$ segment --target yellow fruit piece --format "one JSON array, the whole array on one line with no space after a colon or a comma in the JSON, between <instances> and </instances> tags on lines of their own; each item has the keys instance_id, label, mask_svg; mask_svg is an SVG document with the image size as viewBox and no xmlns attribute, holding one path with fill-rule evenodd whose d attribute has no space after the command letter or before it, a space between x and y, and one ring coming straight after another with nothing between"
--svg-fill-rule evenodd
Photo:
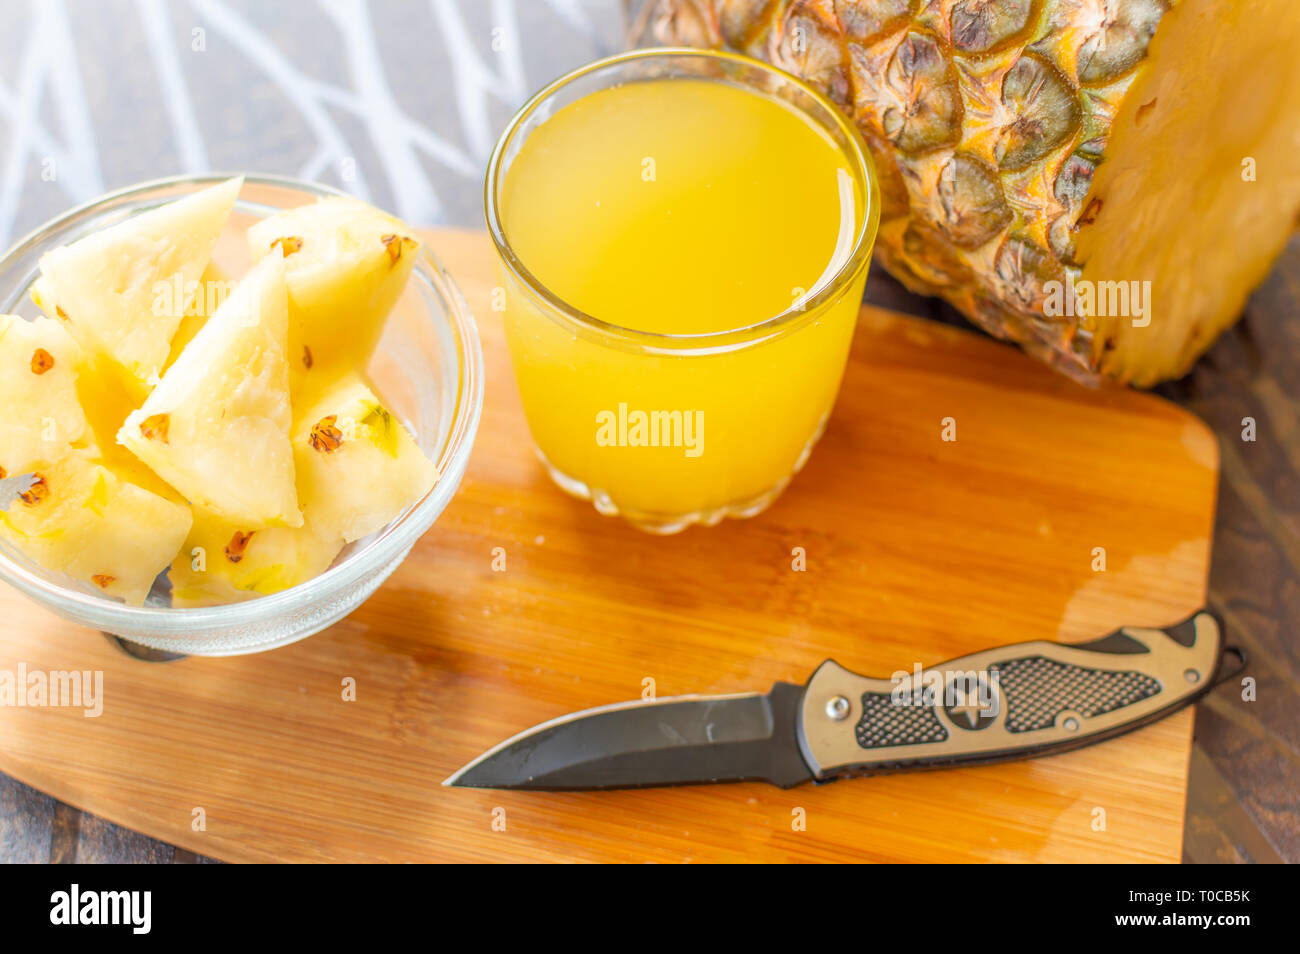
<instances>
[{"instance_id":1,"label":"yellow fruit piece","mask_svg":"<svg viewBox=\"0 0 1300 954\"><path fill-rule=\"evenodd\" d=\"M195 524L171 570L173 606L202 606L233 602L273 593L304 582L327 570L345 544L379 530L429 490L437 477L434 468L406 431L355 372L326 385L314 399L307 400L295 420L293 435L295 468L304 523L302 527L249 530L195 507Z\"/></svg>"},{"instance_id":2,"label":"yellow fruit piece","mask_svg":"<svg viewBox=\"0 0 1300 954\"><path fill-rule=\"evenodd\" d=\"M207 321L140 408L129 414L116 439L191 502L247 530L302 525L295 488L294 459L289 440L291 417L288 368L286 359L287 305L283 265L272 257L255 268Z\"/></svg>"},{"instance_id":3,"label":"yellow fruit piece","mask_svg":"<svg viewBox=\"0 0 1300 954\"><path fill-rule=\"evenodd\" d=\"M330 198L264 219L248 230L250 248L255 261L271 254L284 260L290 299L289 357L295 380L306 375L321 382L352 368L364 368L377 346L386 319L404 289L420 247L409 226L357 199Z\"/></svg>"},{"instance_id":4,"label":"yellow fruit piece","mask_svg":"<svg viewBox=\"0 0 1300 954\"><path fill-rule=\"evenodd\" d=\"M401 423L387 410L358 374L350 373L324 389L319 396L296 409L292 440L300 494L305 514L314 526L350 543L382 528L431 489L437 478L436 470Z\"/></svg>"},{"instance_id":5,"label":"yellow fruit piece","mask_svg":"<svg viewBox=\"0 0 1300 954\"><path fill-rule=\"evenodd\" d=\"M139 403L111 370L105 370L102 359L98 361L83 352L76 381L77 396L91 426L94 454L99 462L110 468L119 477L170 500L181 502L180 495L132 453L116 442L116 435L128 416Z\"/></svg>"},{"instance_id":6,"label":"yellow fruit piece","mask_svg":"<svg viewBox=\"0 0 1300 954\"><path fill-rule=\"evenodd\" d=\"M172 603L178 607L206 606L240 601L281 591L312 578L327 570L344 545L340 536L319 533L309 521L301 528L276 528L246 531L218 517L196 510L192 529L171 567Z\"/></svg>"},{"instance_id":7,"label":"yellow fruit piece","mask_svg":"<svg viewBox=\"0 0 1300 954\"><path fill-rule=\"evenodd\" d=\"M169 499L178 500L176 492L127 451L114 443L116 432L135 405L114 374L105 370L73 340L61 322L43 317L30 321L14 316L0 316L0 406L9 410L0 421L0 470L13 477L62 460L72 451L81 452L85 458L108 466L116 476Z\"/></svg>"},{"instance_id":8,"label":"yellow fruit piece","mask_svg":"<svg viewBox=\"0 0 1300 954\"><path fill-rule=\"evenodd\" d=\"M191 520L189 509L123 480L82 452L72 452L61 460L33 471L35 482L0 514L0 537L46 569L61 572L91 585L98 591L138 606L143 603L156 577L166 568L189 531Z\"/></svg>"},{"instance_id":9,"label":"yellow fruit piece","mask_svg":"<svg viewBox=\"0 0 1300 954\"><path fill-rule=\"evenodd\" d=\"M29 321L14 315L0 315L0 410L0 468L10 476L26 473L38 465L59 460L73 450L93 446L93 436L77 396L78 369L81 358L80 348L59 322L44 317Z\"/></svg>"},{"instance_id":10,"label":"yellow fruit piece","mask_svg":"<svg viewBox=\"0 0 1300 954\"><path fill-rule=\"evenodd\" d=\"M210 317L237 287L237 282L231 280L223 270L214 263L209 263L200 280L200 287L193 301L188 307L172 339L169 355L164 367L169 368Z\"/></svg>"},{"instance_id":11,"label":"yellow fruit piece","mask_svg":"<svg viewBox=\"0 0 1300 954\"><path fill-rule=\"evenodd\" d=\"M43 255L40 264L42 274L33 297L50 317L65 320L84 348L97 358L107 358L129 392L142 399L162 372L176 331L197 290L198 281L209 261L214 246L244 181L238 177L144 213Z\"/></svg>"}]
</instances>

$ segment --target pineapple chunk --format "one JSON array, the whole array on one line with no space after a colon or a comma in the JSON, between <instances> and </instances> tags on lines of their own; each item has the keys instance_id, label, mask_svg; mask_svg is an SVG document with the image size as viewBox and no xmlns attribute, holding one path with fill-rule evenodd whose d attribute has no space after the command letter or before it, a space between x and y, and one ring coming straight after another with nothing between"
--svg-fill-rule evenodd
<instances>
[{"instance_id":1,"label":"pineapple chunk","mask_svg":"<svg viewBox=\"0 0 1300 954\"><path fill-rule=\"evenodd\" d=\"M33 475L0 515L0 537L44 567L90 583L105 593L140 605L187 530L191 519L186 507L122 478L120 473L101 464L91 415L84 413L79 399L83 386L96 380L86 374L86 357L59 321L43 317L30 322L14 316L0 316L0 403L9 410L0 423L0 478ZM166 487L136 461L142 477ZM88 400L85 406L100 411L104 405Z\"/></svg>"},{"instance_id":2,"label":"pineapple chunk","mask_svg":"<svg viewBox=\"0 0 1300 954\"><path fill-rule=\"evenodd\" d=\"M247 530L303 525L295 488L294 460L289 440L291 415L286 354L287 300L281 260L270 257L253 270L196 335L141 407L129 414L116 439L194 504L210 511Z\"/></svg>"},{"instance_id":3,"label":"pineapple chunk","mask_svg":"<svg viewBox=\"0 0 1300 954\"><path fill-rule=\"evenodd\" d=\"M113 444L115 435L127 415L139 403L126 389L113 371L107 367L110 363L77 346L73 361L64 365L75 367L76 400L90 426L94 441L101 447ZM48 314L56 314L46 280L38 277L29 295L35 304ZM61 318L56 324L66 332L66 318ZM54 320L46 317L40 323Z\"/></svg>"},{"instance_id":4,"label":"pineapple chunk","mask_svg":"<svg viewBox=\"0 0 1300 954\"><path fill-rule=\"evenodd\" d=\"M382 528L431 489L437 478L436 469L398 420L382 404L356 372L323 389L314 401L306 402L294 418L293 447L303 507L313 524L324 532L336 533L349 543Z\"/></svg>"},{"instance_id":5,"label":"pineapple chunk","mask_svg":"<svg viewBox=\"0 0 1300 954\"><path fill-rule=\"evenodd\" d=\"M216 263L209 263L200 280L200 287L193 301L188 307L172 339L169 356L164 366L165 370L171 366L210 317L237 286Z\"/></svg>"},{"instance_id":6,"label":"pineapple chunk","mask_svg":"<svg viewBox=\"0 0 1300 954\"><path fill-rule=\"evenodd\" d=\"M72 452L61 460L33 471L34 482L0 513L0 536L41 566L92 584L99 590L138 606L143 603L156 577L166 568L189 531L191 520L189 509L118 478L113 472L81 452Z\"/></svg>"},{"instance_id":7,"label":"pineapple chunk","mask_svg":"<svg viewBox=\"0 0 1300 954\"><path fill-rule=\"evenodd\" d=\"M33 296L50 317L66 318L84 348L109 360L128 391L141 399L161 374L175 334L243 183L238 177L132 218L45 254L40 261L42 275Z\"/></svg>"},{"instance_id":8,"label":"pineapple chunk","mask_svg":"<svg viewBox=\"0 0 1300 954\"><path fill-rule=\"evenodd\" d=\"M27 473L39 465L63 459L71 450L90 446L94 439L77 395L78 368L81 357L79 347L59 322L44 317L31 321L12 315L0 315L0 406L7 411L0 419L0 478Z\"/></svg>"},{"instance_id":9,"label":"pineapple chunk","mask_svg":"<svg viewBox=\"0 0 1300 954\"><path fill-rule=\"evenodd\" d=\"M90 456L114 472L118 477L169 500L183 502L178 493L127 449L116 443L116 435L128 415L139 403L128 391L116 374L105 368L105 362L82 350L76 366L76 398L90 427L83 444Z\"/></svg>"},{"instance_id":10,"label":"pineapple chunk","mask_svg":"<svg viewBox=\"0 0 1300 954\"><path fill-rule=\"evenodd\" d=\"M116 435L128 416L139 404L113 372L105 369L103 359L97 360L84 353L79 367L76 386L78 398L89 422L93 436L94 455L99 462L108 467L119 477L170 500L182 502L176 491L127 449L116 442Z\"/></svg>"},{"instance_id":11,"label":"pineapple chunk","mask_svg":"<svg viewBox=\"0 0 1300 954\"><path fill-rule=\"evenodd\" d=\"M377 346L386 319L404 289L420 246L404 223L360 201L348 198L330 198L262 220L247 231L252 255L256 261L271 253L284 259L290 298L289 357L295 378L306 375L324 381L353 368L364 368Z\"/></svg>"},{"instance_id":12,"label":"pineapple chunk","mask_svg":"<svg viewBox=\"0 0 1300 954\"><path fill-rule=\"evenodd\" d=\"M411 438L357 374L352 373L322 388L295 418L292 440L304 526L247 531L223 518L195 509L195 525L171 569L173 605L185 607L234 602L273 593L309 580L327 570L344 545L380 529L433 487L436 471Z\"/></svg>"},{"instance_id":13,"label":"pineapple chunk","mask_svg":"<svg viewBox=\"0 0 1300 954\"><path fill-rule=\"evenodd\" d=\"M340 537L318 532L310 520L301 528L279 528L245 531L219 517L196 509L193 527L170 570L173 607L204 606L235 602L277 592L311 579L328 569L344 544Z\"/></svg>"}]
</instances>

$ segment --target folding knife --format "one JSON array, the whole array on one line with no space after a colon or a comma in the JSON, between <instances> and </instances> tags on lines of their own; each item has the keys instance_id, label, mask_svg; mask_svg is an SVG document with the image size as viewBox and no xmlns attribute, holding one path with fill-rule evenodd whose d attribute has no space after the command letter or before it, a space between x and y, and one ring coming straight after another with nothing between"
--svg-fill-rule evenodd
<instances>
[{"instance_id":1,"label":"folding knife","mask_svg":"<svg viewBox=\"0 0 1300 954\"><path fill-rule=\"evenodd\" d=\"M987 650L883 680L860 676L828 659L803 686L778 681L769 692L714 696L683 696L610 705L582 711L535 726L484 753L442 783L450 786L535 790L588 790L753 780L763 780L785 788L810 780L817 782L896 771L968 765L1048 755L1098 742L1150 723L1194 701L1214 686L1224 657L1221 622L1205 610L1165 630L1124 627L1100 639L1075 645L1035 640Z\"/></svg>"}]
</instances>

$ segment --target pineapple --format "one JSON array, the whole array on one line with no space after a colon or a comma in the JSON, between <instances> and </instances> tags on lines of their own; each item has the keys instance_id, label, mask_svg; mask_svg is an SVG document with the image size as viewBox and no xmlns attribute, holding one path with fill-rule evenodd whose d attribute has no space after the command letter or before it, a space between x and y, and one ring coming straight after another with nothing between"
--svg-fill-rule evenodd
<instances>
[{"instance_id":1,"label":"pineapple","mask_svg":"<svg viewBox=\"0 0 1300 954\"><path fill-rule=\"evenodd\" d=\"M85 439L74 439L75 446L95 446L101 456L110 456L115 470L126 469L132 482L144 485L157 492L167 486L130 454L115 444L115 435L129 413L140 403L115 372L108 359L76 346L69 359L61 364L75 383L75 392L67 399L78 404L78 410L90 427ZM48 304L48 290L43 279L38 279L31 292L32 300L45 311L54 311ZM67 321L42 318L35 323L36 328L53 324L66 335ZM49 409L48 397L40 404L32 404L34 408Z\"/></svg>"},{"instance_id":2,"label":"pineapple","mask_svg":"<svg viewBox=\"0 0 1300 954\"><path fill-rule=\"evenodd\" d=\"M190 526L188 508L166 495L171 490L138 463L139 475L104 465L93 425L80 404L87 359L61 322L43 316L30 322L16 316L0 316L0 402L8 410L0 424L0 478L20 478L18 495L0 504L0 537L46 569L68 573L108 594L136 604L142 604L157 575L164 569ZM163 495L152 491L151 482L166 491Z\"/></svg>"},{"instance_id":3,"label":"pineapple","mask_svg":"<svg viewBox=\"0 0 1300 954\"><path fill-rule=\"evenodd\" d=\"M106 594L136 605L143 603L159 573L165 570L190 529L191 519L189 509L117 477L111 470L93 461L86 451L72 451L50 465L41 465L32 472L32 483L0 513L0 537L46 569L66 573Z\"/></svg>"},{"instance_id":4,"label":"pineapple","mask_svg":"<svg viewBox=\"0 0 1300 954\"><path fill-rule=\"evenodd\" d=\"M94 458L121 478L170 500L182 502L179 494L132 453L116 442L116 435L127 417L139 403L113 371L105 366L105 361L83 351L77 367L76 394L90 426L91 439L88 445Z\"/></svg>"},{"instance_id":5,"label":"pineapple","mask_svg":"<svg viewBox=\"0 0 1300 954\"><path fill-rule=\"evenodd\" d=\"M192 529L171 567L172 605L179 607L206 606L240 601L277 592L312 578L327 570L344 545L341 537L318 531L312 524L309 510L304 526L297 528L276 528L247 531L223 519L196 509Z\"/></svg>"},{"instance_id":6,"label":"pineapple","mask_svg":"<svg viewBox=\"0 0 1300 954\"><path fill-rule=\"evenodd\" d=\"M387 317L409 276L418 246L401 223L357 201L330 200L268 220L265 242L252 238L258 264L240 281L231 283L210 258L243 181L231 180L45 255L31 296L49 318L0 317L0 397L10 412L0 425L0 539L50 570L66 573L110 596L141 605L161 572L170 567L173 605L181 607L240 601L300 584L327 570L346 545L381 528L431 489L437 471L355 370L373 352ZM291 403L291 364L299 386Z\"/></svg>"},{"instance_id":7,"label":"pineapple","mask_svg":"<svg viewBox=\"0 0 1300 954\"><path fill-rule=\"evenodd\" d=\"M291 418L288 365L286 360L287 300L283 266L278 258L267 258L241 282L198 332L141 407L129 414L116 439L194 504L248 530L303 525L295 488L293 453L289 441Z\"/></svg>"},{"instance_id":8,"label":"pineapple","mask_svg":"<svg viewBox=\"0 0 1300 954\"><path fill-rule=\"evenodd\" d=\"M1300 141L1295 109L1300 97L1300 3L1295 0L815 0L636 0L633 40L737 49L769 61L811 82L854 119L876 161L884 200L877 249L884 265L914 291L941 295L989 332L1009 339L1082 381L1109 377L1145 386L1180 375L1239 314L1252 287L1264 278L1300 212Z\"/></svg>"},{"instance_id":9,"label":"pineapple","mask_svg":"<svg viewBox=\"0 0 1300 954\"><path fill-rule=\"evenodd\" d=\"M38 466L62 459L75 449L85 449L94 443L92 431L78 399L77 386L81 351L60 322L44 317L29 321L14 315L0 315L0 406L7 410L0 422L0 478L28 473Z\"/></svg>"},{"instance_id":10,"label":"pineapple","mask_svg":"<svg viewBox=\"0 0 1300 954\"><path fill-rule=\"evenodd\" d=\"M437 477L434 468L409 435L357 373L349 373L322 387L313 399L296 408L292 435L300 504L305 522L301 527L250 530L196 507L194 527L170 571L174 606L200 606L239 601L279 591L311 579L327 570L344 545L380 529L429 491Z\"/></svg>"},{"instance_id":11,"label":"pineapple","mask_svg":"<svg viewBox=\"0 0 1300 954\"><path fill-rule=\"evenodd\" d=\"M289 356L295 379L323 383L350 368L363 368L375 350L386 319L403 290L412 269L419 246L405 224L358 200L343 197L326 199L267 218L248 229L248 240L255 261L271 254L284 260L290 299Z\"/></svg>"},{"instance_id":12,"label":"pineapple","mask_svg":"<svg viewBox=\"0 0 1300 954\"><path fill-rule=\"evenodd\" d=\"M43 255L40 261L41 276L34 290L34 299L50 317L66 320L84 348L118 374L131 396L142 399L161 374L175 334L243 183L238 177L144 213Z\"/></svg>"},{"instance_id":13,"label":"pineapple","mask_svg":"<svg viewBox=\"0 0 1300 954\"><path fill-rule=\"evenodd\" d=\"M318 397L296 409L292 439L300 492L305 513L316 528L352 542L380 529L433 488L437 471L402 425L356 373L348 374L322 390Z\"/></svg>"},{"instance_id":14,"label":"pineapple","mask_svg":"<svg viewBox=\"0 0 1300 954\"><path fill-rule=\"evenodd\" d=\"M220 267L210 262L200 278L200 286L194 300L188 307L171 341L168 359L164 365L164 370L171 366L206 322L208 317L215 312L237 286Z\"/></svg>"}]
</instances>

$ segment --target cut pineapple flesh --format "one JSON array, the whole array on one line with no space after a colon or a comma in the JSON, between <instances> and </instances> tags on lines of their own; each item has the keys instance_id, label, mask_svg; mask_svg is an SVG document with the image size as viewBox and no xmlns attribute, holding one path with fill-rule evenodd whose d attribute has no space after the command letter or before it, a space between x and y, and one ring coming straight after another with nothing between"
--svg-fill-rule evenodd
<instances>
[{"instance_id":1,"label":"cut pineapple flesh","mask_svg":"<svg viewBox=\"0 0 1300 954\"><path fill-rule=\"evenodd\" d=\"M141 400L163 371L173 337L196 292L197 285L242 185L242 179L233 179L139 215L41 256L41 276L33 296L50 317L66 320L84 349L111 364L129 393Z\"/></svg>"},{"instance_id":2,"label":"cut pineapple flesh","mask_svg":"<svg viewBox=\"0 0 1300 954\"><path fill-rule=\"evenodd\" d=\"M166 569L191 527L190 509L118 478L111 470L91 460L86 453L73 451L56 462L33 471L33 483L0 514L0 536L42 566L90 584L99 591L135 605L142 605L157 576Z\"/></svg>"},{"instance_id":3,"label":"cut pineapple flesh","mask_svg":"<svg viewBox=\"0 0 1300 954\"><path fill-rule=\"evenodd\" d=\"M1087 357L1107 374L1143 386L1183 373L1242 312L1250 291L1266 277L1280 248L1294 229L1300 204L1300 4L1293 0L1255 0L1251 3L1182 1L1160 23L1148 57L1112 125L1105 161L1098 164L1074 242L1084 281L1094 284L1120 277L1150 280L1151 311L1139 321L1115 315L1096 317Z\"/></svg>"},{"instance_id":4,"label":"cut pineapple flesh","mask_svg":"<svg viewBox=\"0 0 1300 954\"><path fill-rule=\"evenodd\" d=\"M0 514L0 538L49 570L66 573L105 594L137 605L144 602L161 571L169 571L172 606L188 607L237 602L296 586L326 571L346 545L383 527L433 487L436 470L360 375L407 280L418 245L401 222L354 200L330 200L265 221L250 240L260 260L244 278L232 282L209 258L242 181L233 180L47 254L31 296L49 318L0 317L0 398L13 412L0 421L0 478L27 475L30 483ZM159 307L160 283L167 282L170 304Z\"/></svg>"},{"instance_id":5,"label":"cut pineapple flesh","mask_svg":"<svg viewBox=\"0 0 1300 954\"><path fill-rule=\"evenodd\" d=\"M196 510L192 529L169 571L173 605L179 607L205 606L240 601L277 592L307 581L327 570L344 545L340 536L319 532L309 518L303 527L245 531L219 517Z\"/></svg>"},{"instance_id":6,"label":"cut pineapple flesh","mask_svg":"<svg viewBox=\"0 0 1300 954\"><path fill-rule=\"evenodd\" d=\"M356 199L330 198L267 218L248 229L250 249L255 260L271 255L283 258L290 297L289 357L296 384L299 378L323 382L349 369L365 367L377 345L386 320L409 278L419 246L403 223Z\"/></svg>"},{"instance_id":7,"label":"cut pineapple flesh","mask_svg":"<svg viewBox=\"0 0 1300 954\"><path fill-rule=\"evenodd\" d=\"M1105 376L1146 386L1181 374L1239 314L1251 289L1266 275L1300 213L1300 159L1295 105L1300 99L1300 3L1295 0L796 0L637 0L636 40L648 44L728 46L767 60L814 84L856 121L877 163L883 200L877 252L883 264L914 291L941 295L976 323L1083 381ZM1067 284L1084 290L1077 309L1059 307Z\"/></svg>"},{"instance_id":8,"label":"cut pineapple flesh","mask_svg":"<svg viewBox=\"0 0 1300 954\"><path fill-rule=\"evenodd\" d=\"M200 287L194 300L188 307L172 339L168 358L164 366L164 370L172 365L206 322L208 317L216 312L237 286L220 267L210 262L200 280Z\"/></svg>"},{"instance_id":9,"label":"cut pineapple flesh","mask_svg":"<svg viewBox=\"0 0 1300 954\"><path fill-rule=\"evenodd\" d=\"M140 464L122 469L106 466L93 428L94 416L82 412L83 405L97 411L103 406L82 391L86 358L59 321L41 317L30 322L15 316L0 316L0 397L8 411L0 423L0 477L29 476L30 485L0 512L0 537L41 565L91 584L106 594L141 604L158 574L165 569L174 545L187 532L191 516L185 506L167 496L170 489Z\"/></svg>"},{"instance_id":10,"label":"cut pineapple flesh","mask_svg":"<svg viewBox=\"0 0 1300 954\"><path fill-rule=\"evenodd\" d=\"M132 455L115 446L115 435L127 416L139 403L123 382L109 360L83 348L75 347L74 360L62 363L65 371L72 370L76 393L71 397L89 424L94 441L102 453L106 451L112 454L116 449L119 462L135 462L138 472L148 471ZM31 298L44 312L55 313L45 279L38 279L31 290ZM36 324L55 323L66 335L66 319L40 318ZM38 404L35 408L50 408L51 404Z\"/></svg>"},{"instance_id":11,"label":"cut pineapple flesh","mask_svg":"<svg viewBox=\"0 0 1300 954\"><path fill-rule=\"evenodd\" d=\"M336 534L350 543L381 529L429 491L437 478L436 469L394 415L384 406L358 373L350 373L325 389L295 413L293 445L302 505L312 523L323 532Z\"/></svg>"},{"instance_id":12,"label":"cut pineapple flesh","mask_svg":"<svg viewBox=\"0 0 1300 954\"><path fill-rule=\"evenodd\" d=\"M286 354L287 306L283 267L278 259L268 258L255 268L203 326L140 408L130 413L116 439L193 503L249 530L276 526L301 527L289 435L291 414Z\"/></svg>"},{"instance_id":13,"label":"cut pineapple flesh","mask_svg":"<svg viewBox=\"0 0 1300 954\"><path fill-rule=\"evenodd\" d=\"M29 321L14 315L0 315L0 405L6 412L0 419L0 477L20 475L65 457L70 451L94 445L93 435L77 395L78 366L81 359L79 347L59 322L45 317Z\"/></svg>"},{"instance_id":14,"label":"cut pineapple flesh","mask_svg":"<svg viewBox=\"0 0 1300 954\"><path fill-rule=\"evenodd\" d=\"M88 445L96 459L119 477L172 501L181 502L180 495L132 453L116 442L116 435L128 416L138 404L115 373L105 367L105 361L83 350L76 368L76 397L84 411L93 436Z\"/></svg>"},{"instance_id":15,"label":"cut pineapple flesh","mask_svg":"<svg viewBox=\"0 0 1300 954\"><path fill-rule=\"evenodd\" d=\"M251 531L195 508L195 526L170 571L174 606L201 606L238 601L279 591L309 580L327 570L344 545L382 528L431 489L436 477L435 469L402 426L355 371L325 386L295 417L293 443L303 527Z\"/></svg>"}]
</instances>

